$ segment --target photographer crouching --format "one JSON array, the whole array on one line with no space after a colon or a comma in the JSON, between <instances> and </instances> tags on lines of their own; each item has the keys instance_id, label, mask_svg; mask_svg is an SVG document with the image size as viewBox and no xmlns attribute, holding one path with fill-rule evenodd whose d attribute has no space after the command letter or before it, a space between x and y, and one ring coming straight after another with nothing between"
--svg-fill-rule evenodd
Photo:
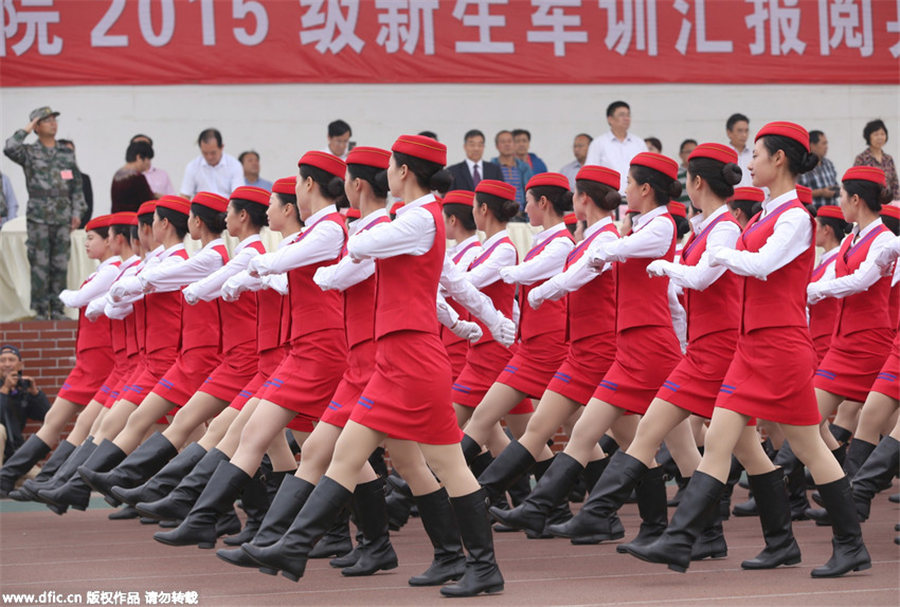
<instances>
[{"instance_id":1,"label":"photographer crouching","mask_svg":"<svg viewBox=\"0 0 900 607\"><path fill-rule=\"evenodd\" d=\"M0 348L0 464L14 453L24 442L23 431L28 420L42 421L51 406L44 392L38 389L33 379L22 374L23 363L18 347L3 344Z\"/></svg>"}]
</instances>

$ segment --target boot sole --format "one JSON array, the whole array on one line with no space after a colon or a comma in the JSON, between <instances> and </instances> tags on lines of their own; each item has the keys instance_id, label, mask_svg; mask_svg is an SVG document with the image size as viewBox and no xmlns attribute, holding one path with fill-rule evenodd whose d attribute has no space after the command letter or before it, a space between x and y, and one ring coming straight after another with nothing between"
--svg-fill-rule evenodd
<instances>
[{"instance_id":1,"label":"boot sole","mask_svg":"<svg viewBox=\"0 0 900 607\"><path fill-rule=\"evenodd\" d=\"M211 549L215 547L215 542L186 542L174 542L167 539L162 538L158 537L154 534L154 539L157 541L166 545L179 547L184 546L196 546L201 549Z\"/></svg>"},{"instance_id":2,"label":"boot sole","mask_svg":"<svg viewBox=\"0 0 900 607\"><path fill-rule=\"evenodd\" d=\"M608 534L574 537L570 539L571 544L576 545L594 545L602 542L619 540L624 538L625 535L623 531L622 533Z\"/></svg>"},{"instance_id":3,"label":"boot sole","mask_svg":"<svg viewBox=\"0 0 900 607\"><path fill-rule=\"evenodd\" d=\"M349 577L364 577L373 575L379 571L387 571L395 569L399 566L396 560L390 563L380 566L373 570L355 572L347 572L347 568L341 571L342 576Z\"/></svg>"},{"instance_id":4,"label":"boot sole","mask_svg":"<svg viewBox=\"0 0 900 607\"><path fill-rule=\"evenodd\" d=\"M441 595L450 598L461 598L477 596L483 594L496 594L504 591L504 584L498 584L500 585L491 586L473 593L457 594L444 592L448 589L441 589Z\"/></svg>"},{"instance_id":5,"label":"boot sole","mask_svg":"<svg viewBox=\"0 0 900 607\"><path fill-rule=\"evenodd\" d=\"M745 566L745 562L741 564L741 568L745 570L767 570L774 569L781 566L792 566L801 563L801 557L797 556L775 564L768 566L763 567L757 566Z\"/></svg>"},{"instance_id":6,"label":"boot sole","mask_svg":"<svg viewBox=\"0 0 900 607\"><path fill-rule=\"evenodd\" d=\"M867 570L871 568L871 562L867 562L857 565L857 566L847 570L838 572L823 574L815 574L815 570L811 573L811 577L818 578L830 578L839 577L851 572L857 572Z\"/></svg>"},{"instance_id":7,"label":"boot sole","mask_svg":"<svg viewBox=\"0 0 900 607\"><path fill-rule=\"evenodd\" d=\"M660 564L666 564L669 569L676 572L681 573L685 573L687 569L687 566L682 565L675 563L652 560L639 553L630 550L629 549L627 553L645 562Z\"/></svg>"}]
</instances>

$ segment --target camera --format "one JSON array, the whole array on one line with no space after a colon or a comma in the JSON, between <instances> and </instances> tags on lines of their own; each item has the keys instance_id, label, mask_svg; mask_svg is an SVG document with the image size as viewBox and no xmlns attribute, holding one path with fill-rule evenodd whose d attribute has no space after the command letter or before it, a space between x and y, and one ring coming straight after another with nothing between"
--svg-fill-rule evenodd
<instances>
[{"instance_id":1,"label":"camera","mask_svg":"<svg viewBox=\"0 0 900 607\"><path fill-rule=\"evenodd\" d=\"M33 381L29 379L24 379L20 377L16 385L16 390L22 392L27 391L31 389L33 385Z\"/></svg>"}]
</instances>

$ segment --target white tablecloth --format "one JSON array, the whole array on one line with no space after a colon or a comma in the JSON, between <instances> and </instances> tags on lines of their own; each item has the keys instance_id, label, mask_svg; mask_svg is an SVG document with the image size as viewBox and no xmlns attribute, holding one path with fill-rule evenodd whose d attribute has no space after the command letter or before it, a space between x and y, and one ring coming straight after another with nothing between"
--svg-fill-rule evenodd
<instances>
[{"instance_id":1,"label":"white tablecloth","mask_svg":"<svg viewBox=\"0 0 900 607\"><path fill-rule=\"evenodd\" d=\"M8 322L31 318L33 314L30 309L30 273L26 250L25 217L18 217L3 225L0 231L0 322ZM67 287L71 289L77 289L83 281L97 266L97 262L88 258L85 249L85 231L76 229L71 236L71 252L68 266ZM521 259L531 246L533 234L540 230L523 223L509 223L508 228L509 236L518 249ZM274 250L281 239L281 235L264 228L261 237L268 250ZM200 248L200 242L186 237L185 243L188 250L192 252ZM229 250L233 250L238 240L226 235L225 239ZM77 318L77 313L73 310L67 309L67 314L72 318Z\"/></svg>"}]
</instances>

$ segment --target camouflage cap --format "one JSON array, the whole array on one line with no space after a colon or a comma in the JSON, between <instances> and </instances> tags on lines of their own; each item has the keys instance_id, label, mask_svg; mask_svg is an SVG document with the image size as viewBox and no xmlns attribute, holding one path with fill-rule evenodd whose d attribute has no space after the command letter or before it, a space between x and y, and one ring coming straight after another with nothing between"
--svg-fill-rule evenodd
<instances>
[{"instance_id":1,"label":"camouflage cap","mask_svg":"<svg viewBox=\"0 0 900 607\"><path fill-rule=\"evenodd\" d=\"M33 120L37 119L42 120L49 117L54 116L58 116L61 112L56 112L52 110L49 106L45 106L36 109L32 111L29 115L29 120L33 121Z\"/></svg>"}]
</instances>

